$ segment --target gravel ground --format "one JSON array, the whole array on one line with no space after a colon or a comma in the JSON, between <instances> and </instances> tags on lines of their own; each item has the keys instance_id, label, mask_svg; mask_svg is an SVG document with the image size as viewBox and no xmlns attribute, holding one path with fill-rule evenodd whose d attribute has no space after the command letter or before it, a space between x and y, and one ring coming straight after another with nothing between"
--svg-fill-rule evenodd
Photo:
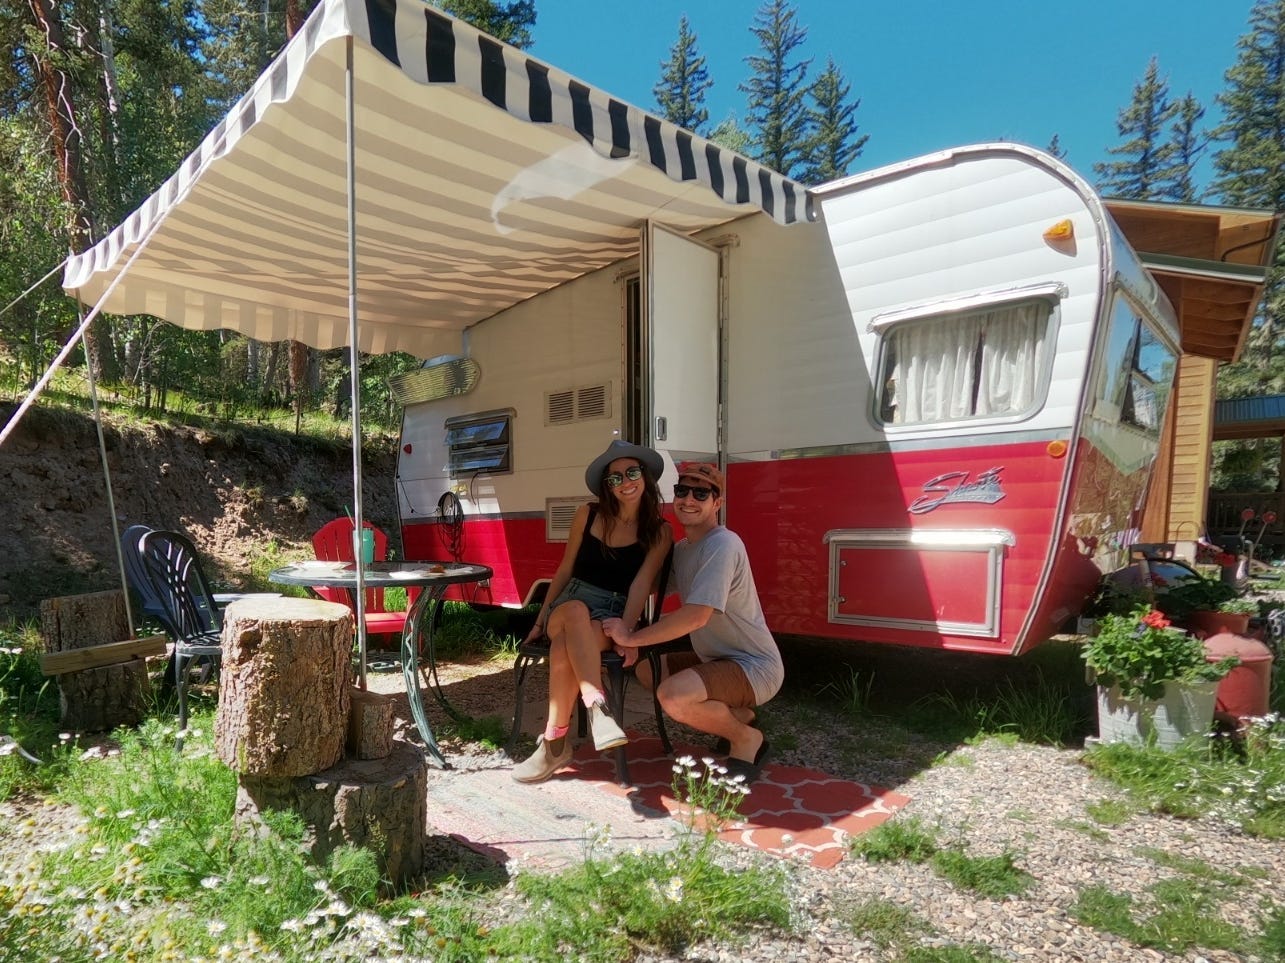
<instances>
[{"instance_id":1,"label":"gravel ground","mask_svg":"<svg viewBox=\"0 0 1285 963\"><path fill-rule=\"evenodd\" d=\"M795 925L789 935L753 931L735 944L694 946L678 957L642 954L641 963L668 961L902 960L907 948L884 948L850 926L853 908L872 900L910 910L921 925L911 945L926 947L972 946L978 959L1074 961L1206 960L1255 962L1264 958L1203 949L1175 955L1141 948L1121 938L1080 925L1070 913L1080 891L1096 884L1146 905L1149 886L1183 874L1157 860L1155 851L1210 867L1236 880L1217 913L1244 932L1258 932L1268 908L1285 906L1279 883L1285 876L1285 844L1251 838L1214 819L1187 821L1138 813L1111 827L1095 824L1086 810L1094 802L1123 798L1117 789L1097 778L1081 763L1082 749L1003 745L995 740L975 746L884 738L877 721L856 725L831 696L817 693L835 676L832 653L816 649L791 664L792 681L785 693L762 711L762 725L775 743L775 762L808 766L843 778L880 785L908 795L913 801L895 818L918 817L944 845L959 845L975 857L1013 852L1018 867L1033 875L1034 885L1022 896L993 901L954 887L924 864L872 864L850 857L831 870L787 862L737 846L719 847L719 859L731 869L761 863L785 868ZM28 861L34 849L64 844L79 821L70 810L30 800L0 804L0 880ZM512 698L511 677L503 663L448 667L444 677L456 706L475 715L506 714ZM845 660L908 699L920 696L897 672L908 673L919 690L927 690L947 679L958 687L980 662L956 663L932 653L918 653L903 665ZM456 766L496 765L495 755L447 738L443 745ZM401 674L375 671L371 688L395 690ZM515 908L516 895L510 886L494 903L497 916ZM991 660L980 672L1008 671ZM635 721L643 731L652 725L645 713ZM700 743L701 737L681 730L674 735ZM528 716L531 727L540 724L538 709ZM431 845L450 848L452 842L438 837ZM544 687L539 675L531 685L537 695Z\"/></svg>"}]
</instances>

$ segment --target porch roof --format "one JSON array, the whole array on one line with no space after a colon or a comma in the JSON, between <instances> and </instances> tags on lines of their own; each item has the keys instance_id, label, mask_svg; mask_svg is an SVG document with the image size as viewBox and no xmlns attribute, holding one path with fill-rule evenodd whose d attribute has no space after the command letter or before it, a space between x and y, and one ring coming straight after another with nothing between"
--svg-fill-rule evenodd
<instances>
[{"instance_id":1,"label":"porch roof","mask_svg":"<svg viewBox=\"0 0 1285 963\"><path fill-rule=\"evenodd\" d=\"M1285 395L1263 396L1226 399L1215 402L1212 440L1220 440L1277 437L1285 437Z\"/></svg>"},{"instance_id":2,"label":"porch roof","mask_svg":"<svg viewBox=\"0 0 1285 963\"><path fill-rule=\"evenodd\" d=\"M1226 362L1238 360L1263 293L1267 270L1276 246L1283 216L1269 211L1149 201L1104 199L1108 211L1177 309L1182 331L1182 350L1186 353Z\"/></svg>"}]
</instances>

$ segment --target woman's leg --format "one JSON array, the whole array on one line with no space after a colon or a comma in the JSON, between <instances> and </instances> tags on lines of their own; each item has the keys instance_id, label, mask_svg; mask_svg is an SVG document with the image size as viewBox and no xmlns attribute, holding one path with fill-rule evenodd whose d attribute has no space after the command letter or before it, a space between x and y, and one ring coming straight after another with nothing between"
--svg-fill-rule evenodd
<instances>
[{"instance_id":1,"label":"woman's leg","mask_svg":"<svg viewBox=\"0 0 1285 963\"><path fill-rule=\"evenodd\" d=\"M588 608L583 603L573 600L558 606L550 616L546 632L551 640L550 661L550 719L569 719L574 697L580 695L589 705L602 693L601 678L601 653L607 648L608 642L599 622L592 620ZM558 711L566 715L554 715L555 699Z\"/></svg>"}]
</instances>

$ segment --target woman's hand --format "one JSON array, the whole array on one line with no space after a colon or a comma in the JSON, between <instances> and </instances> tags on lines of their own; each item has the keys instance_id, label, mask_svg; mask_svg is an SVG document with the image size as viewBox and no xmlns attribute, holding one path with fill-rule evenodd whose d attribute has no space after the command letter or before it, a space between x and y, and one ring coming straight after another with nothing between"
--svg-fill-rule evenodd
<instances>
[{"instance_id":1,"label":"woman's hand","mask_svg":"<svg viewBox=\"0 0 1285 963\"><path fill-rule=\"evenodd\" d=\"M546 633L546 626L537 618L530 631L526 637L523 643L530 643L543 637Z\"/></svg>"},{"instance_id":2,"label":"woman's hand","mask_svg":"<svg viewBox=\"0 0 1285 963\"><path fill-rule=\"evenodd\" d=\"M613 648L615 652L623 657L623 667L628 668L634 665L639 659L640 652L637 647L628 647L617 644L613 644Z\"/></svg>"}]
</instances>

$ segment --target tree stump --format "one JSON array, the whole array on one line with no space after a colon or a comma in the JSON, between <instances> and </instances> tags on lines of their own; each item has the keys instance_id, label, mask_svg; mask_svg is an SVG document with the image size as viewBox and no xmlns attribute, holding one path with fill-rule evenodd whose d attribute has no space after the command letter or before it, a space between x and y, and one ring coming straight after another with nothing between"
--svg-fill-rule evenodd
<instances>
[{"instance_id":1,"label":"tree stump","mask_svg":"<svg viewBox=\"0 0 1285 963\"><path fill-rule=\"evenodd\" d=\"M379 759L388 755L392 749L395 699L389 695L353 688L350 693L351 702L347 741L347 752L350 757L361 760Z\"/></svg>"},{"instance_id":2,"label":"tree stump","mask_svg":"<svg viewBox=\"0 0 1285 963\"><path fill-rule=\"evenodd\" d=\"M58 675L62 726L73 731L106 731L121 726L137 725L145 716L150 700L150 682L143 659L131 659L115 665L100 666ZM83 595L52 598L40 602L41 630L46 653L62 652L123 641L131 637L122 590L114 590Z\"/></svg>"},{"instance_id":3,"label":"tree stump","mask_svg":"<svg viewBox=\"0 0 1285 963\"><path fill-rule=\"evenodd\" d=\"M306 598L241 599L229 605L224 617L222 671L215 738L217 755L230 767L242 773L275 778L305 776L329 768L342 757L348 725L353 619L347 606Z\"/></svg>"},{"instance_id":4,"label":"tree stump","mask_svg":"<svg viewBox=\"0 0 1285 963\"><path fill-rule=\"evenodd\" d=\"M301 814L305 827L312 857L322 864L337 847L348 844L373 850L384 876L399 883L418 874L423 868L427 807L427 764L421 748L396 740L390 753L377 760L348 759L321 773L289 779L240 774L235 814L237 825L259 832L263 823L261 815L265 810L289 810Z\"/></svg>"}]
</instances>

